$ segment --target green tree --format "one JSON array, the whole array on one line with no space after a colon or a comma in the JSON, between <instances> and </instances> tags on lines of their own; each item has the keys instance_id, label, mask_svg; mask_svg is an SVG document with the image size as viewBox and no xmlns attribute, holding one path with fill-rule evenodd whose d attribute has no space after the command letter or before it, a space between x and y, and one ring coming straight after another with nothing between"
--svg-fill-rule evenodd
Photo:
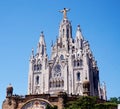
<instances>
[{"instance_id":1,"label":"green tree","mask_svg":"<svg viewBox=\"0 0 120 109\"><path fill-rule=\"evenodd\" d=\"M120 104L120 97L118 97L118 104Z\"/></svg>"},{"instance_id":2,"label":"green tree","mask_svg":"<svg viewBox=\"0 0 120 109\"><path fill-rule=\"evenodd\" d=\"M95 97L87 96L83 97L85 96L81 97L75 101L70 102L67 104L65 109L94 109L97 98Z\"/></svg>"},{"instance_id":3,"label":"green tree","mask_svg":"<svg viewBox=\"0 0 120 109\"><path fill-rule=\"evenodd\" d=\"M109 101L115 103L119 102L117 101L119 100L115 97L112 97L112 99L111 97Z\"/></svg>"},{"instance_id":4,"label":"green tree","mask_svg":"<svg viewBox=\"0 0 120 109\"><path fill-rule=\"evenodd\" d=\"M111 102L105 102L101 101L104 103L98 103L99 100L100 102L99 98L95 97L87 96L83 97L81 97L77 99L75 100L77 101L72 101L68 103L65 105L65 109L117 109L117 103ZM116 99L111 99L114 101L115 100L116 102Z\"/></svg>"},{"instance_id":5,"label":"green tree","mask_svg":"<svg viewBox=\"0 0 120 109\"><path fill-rule=\"evenodd\" d=\"M107 102L103 103L95 104L95 109L117 109L117 104L116 103Z\"/></svg>"},{"instance_id":6,"label":"green tree","mask_svg":"<svg viewBox=\"0 0 120 109\"><path fill-rule=\"evenodd\" d=\"M113 97L112 98L111 97L109 101L111 101L109 102L120 104L120 97L116 98L118 97Z\"/></svg>"}]
</instances>

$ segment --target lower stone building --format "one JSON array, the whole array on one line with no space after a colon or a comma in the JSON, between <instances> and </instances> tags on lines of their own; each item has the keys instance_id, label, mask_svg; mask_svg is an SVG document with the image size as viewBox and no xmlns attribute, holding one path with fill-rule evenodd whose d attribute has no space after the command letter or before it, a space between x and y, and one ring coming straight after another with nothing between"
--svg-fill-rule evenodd
<instances>
[{"instance_id":1,"label":"lower stone building","mask_svg":"<svg viewBox=\"0 0 120 109\"><path fill-rule=\"evenodd\" d=\"M3 102L2 109L49 109L49 107L57 107L59 109L63 109L66 102L75 100L78 96L72 95L68 96L67 94L63 92L59 92L59 93L54 95L46 94L41 94L27 95L25 96L13 95L13 88L11 85L7 87L7 92L5 93L7 93L5 101Z\"/></svg>"}]
</instances>

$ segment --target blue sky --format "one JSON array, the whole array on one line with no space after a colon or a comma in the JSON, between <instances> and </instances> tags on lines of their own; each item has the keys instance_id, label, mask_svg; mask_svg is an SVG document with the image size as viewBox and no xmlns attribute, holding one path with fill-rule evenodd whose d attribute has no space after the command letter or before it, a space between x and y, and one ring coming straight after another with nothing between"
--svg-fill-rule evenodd
<instances>
[{"instance_id":1,"label":"blue sky","mask_svg":"<svg viewBox=\"0 0 120 109\"><path fill-rule=\"evenodd\" d=\"M97 61L100 73L100 80L101 82L105 81L107 86L107 94L108 98L113 97L120 97L119 77L120 79L120 1L118 0L61 0L1 0L0 3L0 75L1 73L0 80L0 105L1 105L6 95L6 88L10 82L14 88L14 94L24 95L27 94L27 81L28 77L29 59L31 52L32 47L36 50L37 44L39 40L40 32L44 31L45 38L47 45L47 52L50 57L50 50L51 40L55 41L56 37L58 34L59 25L62 18L62 14L57 12L65 7L71 9L67 16L72 23L73 33L73 37L75 37L76 29L78 24L80 24L84 38L89 41L90 46Z\"/></svg>"}]
</instances>

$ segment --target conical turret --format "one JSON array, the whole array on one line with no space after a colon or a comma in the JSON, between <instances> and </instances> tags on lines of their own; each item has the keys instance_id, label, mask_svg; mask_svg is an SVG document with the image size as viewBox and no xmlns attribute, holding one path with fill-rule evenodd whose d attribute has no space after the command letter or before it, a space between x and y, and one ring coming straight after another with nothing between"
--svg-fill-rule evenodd
<instances>
[{"instance_id":1,"label":"conical turret","mask_svg":"<svg viewBox=\"0 0 120 109\"><path fill-rule=\"evenodd\" d=\"M41 32L41 33L38 45L37 52L38 54L42 56L46 55L46 45L43 32Z\"/></svg>"},{"instance_id":2,"label":"conical turret","mask_svg":"<svg viewBox=\"0 0 120 109\"><path fill-rule=\"evenodd\" d=\"M42 45L46 45L45 42L44 36L43 32L41 32L40 39L39 38L39 43Z\"/></svg>"},{"instance_id":3,"label":"conical turret","mask_svg":"<svg viewBox=\"0 0 120 109\"><path fill-rule=\"evenodd\" d=\"M65 9L59 11L63 13L63 17L59 27L59 35L58 42L62 41L62 43L61 48L65 48L68 52L69 51L71 42L72 42L72 28L71 23L68 19L67 17L67 13L70 9L63 8Z\"/></svg>"},{"instance_id":4,"label":"conical turret","mask_svg":"<svg viewBox=\"0 0 120 109\"><path fill-rule=\"evenodd\" d=\"M81 32L80 25L78 25L76 33L76 47L77 45L78 49L82 49L83 45L83 37Z\"/></svg>"},{"instance_id":5,"label":"conical turret","mask_svg":"<svg viewBox=\"0 0 120 109\"><path fill-rule=\"evenodd\" d=\"M77 39L81 40L82 39L83 41L82 31L81 33L80 24L79 26L78 24L77 29L76 35Z\"/></svg>"}]
</instances>

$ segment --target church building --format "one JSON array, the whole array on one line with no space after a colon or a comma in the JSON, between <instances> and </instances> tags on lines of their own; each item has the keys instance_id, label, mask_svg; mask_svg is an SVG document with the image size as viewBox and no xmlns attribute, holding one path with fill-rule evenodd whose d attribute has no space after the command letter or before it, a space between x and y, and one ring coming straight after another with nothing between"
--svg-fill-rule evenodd
<instances>
[{"instance_id":1,"label":"church building","mask_svg":"<svg viewBox=\"0 0 120 109\"><path fill-rule=\"evenodd\" d=\"M46 51L47 47L45 40L45 37L43 32L41 32L39 41L37 45L37 50L36 54L32 48L32 53L30 57L29 64L28 85L28 94L23 98L17 96L17 98L23 101L16 103L14 99L12 102L9 101L16 98L16 96L12 94L12 86L9 86L7 90L7 94L6 101L4 101L2 109L6 109L6 102L11 103L12 106L13 101L15 102L13 105L17 104L16 108L8 108L11 109L46 109L44 105L43 108L30 108L30 106L32 107L42 103L45 105L47 104L54 105L54 104L58 106L58 109L62 109L63 108L63 104L61 104L61 100L62 94L66 94L70 99L74 94L74 97L79 95L80 96L97 96L101 99L107 100L106 99L106 87L104 83L101 87L99 76L99 70L97 65L97 61L96 61L90 48L90 46L87 40L83 37L81 29L79 24L76 28L76 32L75 37L74 39L72 32L72 27L71 23L67 17L67 12L70 10L65 8L59 12L63 12L63 17L60 23L59 28L58 38L57 38L55 43L51 45L51 55L49 59ZM8 98L12 96L12 99Z\"/></svg>"},{"instance_id":2,"label":"church building","mask_svg":"<svg viewBox=\"0 0 120 109\"><path fill-rule=\"evenodd\" d=\"M97 63L93 55L88 42L84 38L81 31L80 25L77 26L76 34L74 40L72 33L72 27L71 23L67 17L67 15L66 15L69 10L65 8L59 12L63 12L63 17L60 23L59 30L59 36L56 41L51 47L51 55L49 60L47 53L46 52L46 46L45 37L42 31L40 37L37 47L37 52L34 56L34 52L32 49L32 53L29 64L29 71L28 90L28 94L44 94L42 93L49 94L55 94L59 92L66 92L67 94L80 95L84 95L99 96L103 98L103 99L107 99L106 98L105 92L106 94L105 87L101 89L99 79L99 70L97 66ZM105 94L101 94L101 91L102 89L102 91Z\"/></svg>"}]
</instances>

